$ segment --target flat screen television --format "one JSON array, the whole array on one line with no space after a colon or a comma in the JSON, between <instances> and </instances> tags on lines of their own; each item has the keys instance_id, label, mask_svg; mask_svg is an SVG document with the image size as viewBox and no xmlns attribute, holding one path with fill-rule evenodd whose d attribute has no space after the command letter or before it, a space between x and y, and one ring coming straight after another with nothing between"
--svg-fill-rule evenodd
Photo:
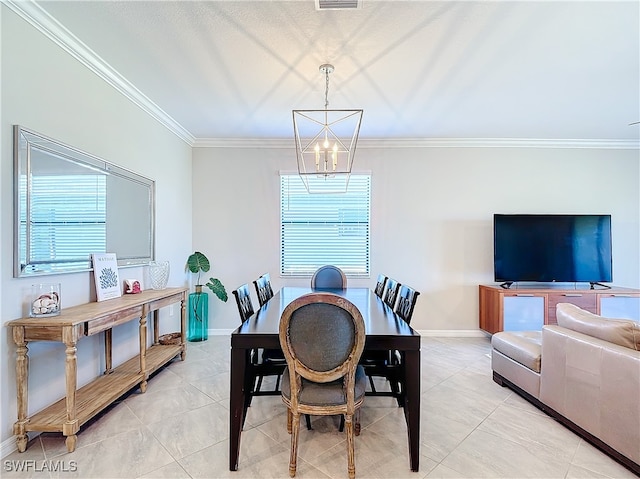
<instances>
[{"instance_id":1,"label":"flat screen television","mask_svg":"<svg viewBox=\"0 0 640 479\"><path fill-rule=\"evenodd\" d=\"M505 283L507 288L513 282L529 281L534 282L588 282L592 285L599 283L612 281L611 215L531 214L494 214L494 273L495 281Z\"/></svg>"}]
</instances>

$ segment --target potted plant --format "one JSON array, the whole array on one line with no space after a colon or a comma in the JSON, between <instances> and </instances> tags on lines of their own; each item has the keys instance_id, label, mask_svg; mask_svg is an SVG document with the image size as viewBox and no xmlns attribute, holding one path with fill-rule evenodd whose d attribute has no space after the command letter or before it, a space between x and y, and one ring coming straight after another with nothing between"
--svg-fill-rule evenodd
<instances>
[{"instance_id":1,"label":"potted plant","mask_svg":"<svg viewBox=\"0 0 640 479\"><path fill-rule=\"evenodd\" d=\"M208 294L202 291L201 274L209 271L211 266L208 257L197 250L189 256L187 260L185 269L192 273L197 275L195 287L195 292L189 295L189 319L187 337L188 341L202 341L208 339ZM226 290L224 286L219 279L211 277L204 286L208 287L221 301L226 302L228 298Z\"/></svg>"}]
</instances>

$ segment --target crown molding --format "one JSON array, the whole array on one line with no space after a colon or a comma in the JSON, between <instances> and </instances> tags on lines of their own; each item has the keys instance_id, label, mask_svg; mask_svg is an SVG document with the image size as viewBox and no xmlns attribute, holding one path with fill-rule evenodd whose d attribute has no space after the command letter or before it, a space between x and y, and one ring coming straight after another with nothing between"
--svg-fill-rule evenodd
<instances>
[{"instance_id":1,"label":"crown molding","mask_svg":"<svg viewBox=\"0 0 640 479\"><path fill-rule=\"evenodd\" d=\"M14 0L2 0L9 8L101 78L152 117L188 144L192 146L196 138L152 101L85 44L69 31L34 1Z\"/></svg>"},{"instance_id":2,"label":"crown molding","mask_svg":"<svg viewBox=\"0 0 640 479\"><path fill-rule=\"evenodd\" d=\"M628 149L635 150L640 149L640 140L607 140L551 139L483 138L457 138L391 139L367 139L359 138L357 148L361 149L400 148L518 148L597 149ZM207 148L226 148L295 149L293 137L289 139L227 139L205 138L196 139L192 146Z\"/></svg>"},{"instance_id":3,"label":"crown molding","mask_svg":"<svg viewBox=\"0 0 640 479\"><path fill-rule=\"evenodd\" d=\"M152 117L192 147L215 148L258 148L291 149L295 147L293 136L289 139L227 138L196 138L168 114L146 96L98 55L32 0L0 0L9 8L67 52ZM640 149L640 139L624 140L603 139L599 140L571 139L486 138L404 138L370 139L360 138L357 149L378 148L548 148L629 149L636 150Z\"/></svg>"}]
</instances>

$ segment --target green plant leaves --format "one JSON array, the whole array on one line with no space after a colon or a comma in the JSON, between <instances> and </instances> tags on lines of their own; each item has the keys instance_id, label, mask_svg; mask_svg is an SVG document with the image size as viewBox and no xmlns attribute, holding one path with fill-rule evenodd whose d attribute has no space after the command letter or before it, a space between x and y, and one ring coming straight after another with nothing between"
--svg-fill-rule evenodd
<instances>
[{"instance_id":1,"label":"green plant leaves","mask_svg":"<svg viewBox=\"0 0 640 479\"><path fill-rule=\"evenodd\" d=\"M219 279L215 278L210 278L206 285L221 301L226 302L228 298L228 296L224 286Z\"/></svg>"},{"instance_id":2,"label":"green plant leaves","mask_svg":"<svg viewBox=\"0 0 640 479\"><path fill-rule=\"evenodd\" d=\"M206 272L210 271L210 263L207 257L203 253L196 251L188 257L187 263L187 267L189 271L193 273Z\"/></svg>"}]
</instances>

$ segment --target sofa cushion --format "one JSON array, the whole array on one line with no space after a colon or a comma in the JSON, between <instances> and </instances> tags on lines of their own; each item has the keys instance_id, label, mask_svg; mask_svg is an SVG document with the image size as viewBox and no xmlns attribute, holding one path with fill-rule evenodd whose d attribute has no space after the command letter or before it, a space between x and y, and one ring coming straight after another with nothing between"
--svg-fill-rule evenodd
<instances>
[{"instance_id":1,"label":"sofa cushion","mask_svg":"<svg viewBox=\"0 0 640 479\"><path fill-rule=\"evenodd\" d=\"M541 331L506 331L496 333L492 336L491 343L493 348L509 358L538 373L540 372L541 364Z\"/></svg>"},{"instance_id":2,"label":"sofa cushion","mask_svg":"<svg viewBox=\"0 0 640 479\"><path fill-rule=\"evenodd\" d=\"M631 320L606 318L589 312L569 303L558 303L556 309L556 316L558 325L605 341L636 350L640 350L640 324Z\"/></svg>"}]
</instances>

